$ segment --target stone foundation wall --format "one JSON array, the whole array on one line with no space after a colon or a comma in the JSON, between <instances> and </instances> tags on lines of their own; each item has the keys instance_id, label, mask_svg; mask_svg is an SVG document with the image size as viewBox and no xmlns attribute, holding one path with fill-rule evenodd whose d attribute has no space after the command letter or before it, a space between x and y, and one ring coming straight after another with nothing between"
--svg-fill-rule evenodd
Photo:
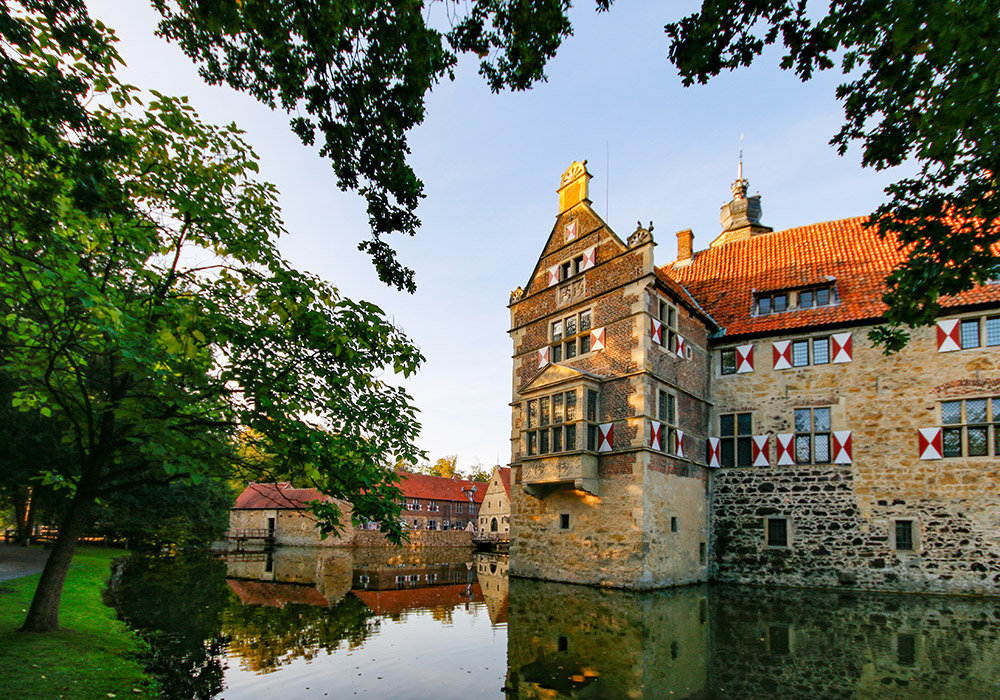
<instances>
[{"instance_id":1,"label":"stone foundation wall","mask_svg":"<svg viewBox=\"0 0 1000 700\"><path fill-rule=\"evenodd\" d=\"M534 498L512 487L512 517L510 559L510 571L513 576L614 587L638 587L644 578L642 495L641 479L630 474L600 478L600 497L566 488L552 492L543 499ZM561 529L561 514L569 515L569 529Z\"/></svg>"},{"instance_id":2,"label":"stone foundation wall","mask_svg":"<svg viewBox=\"0 0 1000 700\"><path fill-rule=\"evenodd\" d=\"M419 530L409 532L410 539L409 546L414 548L431 547L473 547L473 533L462 530L434 531ZM382 533L376 530L359 530L353 530L353 545L360 548L367 547L375 547L396 548Z\"/></svg>"}]
</instances>

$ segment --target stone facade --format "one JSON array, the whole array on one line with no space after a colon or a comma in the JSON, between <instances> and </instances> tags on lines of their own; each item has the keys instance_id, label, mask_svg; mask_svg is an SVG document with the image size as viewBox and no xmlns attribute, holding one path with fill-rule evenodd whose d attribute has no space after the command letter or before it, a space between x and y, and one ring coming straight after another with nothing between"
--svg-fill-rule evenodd
<instances>
[{"instance_id":1,"label":"stone facade","mask_svg":"<svg viewBox=\"0 0 1000 700\"><path fill-rule=\"evenodd\" d=\"M503 468L496 466L492 475L483 501L479 508L477 528L480 532L485 533L510 534L510 477L509 468Z\"/></svg>"},{"instance_id":2,"label":"stone facade","mask_svg":"<svg viewBox=\"0 0 1000 700\"><path fill-rule=\"evenodd\" d=\"M654 266L652 234L641 227L623 243L588 206L585 166L574 163L560 187L560 213L527 285L510 297L513 349L511 575L640 590L700 581L1000 595L1000 284L944 299L938 327L916 329L904 351L886 356L866 335L882 316L886 274L902 259L899 247L854 219L774 232L756 219L736 233L727 229L707 250L693 253L690 231L679 233L678 261L660 268ZM590 329L589 345L569 333L570 318L579 334L585 317ZM746 197L744 180L733 197Z\"/></svg>"},{"instance_id":3,"label":"stone facade","mask_svg":"<svg viewBox=\"0 0 1000 700\"><path fill-rule=\"evenodd\" d=\"M588 205L586 167L578 162L563 176L559 217L526 288L512 294L511 317L514 348L512 447L513 480L510 567L512 575L616 587L653 588L707 579L707 473L704 448L709 360L706 322L692 301L662 279L654 269L652 235L642 227L623 243ZM670 344L678 335L687 341L687 348ZM652 330L663 318L662 328L654 339Z\"/></svg>"},{"instance_id":4,"label":"stone facade","mask_svg":"<svg viewBox=\"0 0 1000 700\"><path fill-rule=\"evenodd\" d=\"M230 532L241 530L273 530L274 544L281 546L352 546L355 532L350 524L351 505L343 501L337 501L342 514L341 522L346 524L339 535L331 535L326 538L322 538L315 519L308 510L292 508L277 508L231 509L229 521Z\"/></svg>"}]
</instances>

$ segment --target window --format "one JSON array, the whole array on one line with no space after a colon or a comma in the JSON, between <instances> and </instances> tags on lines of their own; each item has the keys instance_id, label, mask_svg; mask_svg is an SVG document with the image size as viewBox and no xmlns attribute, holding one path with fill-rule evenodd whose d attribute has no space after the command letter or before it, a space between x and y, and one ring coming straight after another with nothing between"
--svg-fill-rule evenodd
<instances>
[{"instance_id":1,"label":"window","mask_svg":"<svg viewBox=\"0 0 1000 700\"><path fill-rule=\"evenodd\" d=\"M443 520L442 523L442 530L449 530L450 528L450 520Z\"/></svg>"},{"instance_id":2,"label":"window","mask_svg":"<svg viewBox=\"0 0 1000 700\"><path fill-rule=\"evenodd\" d=\"M916 662L916 636L913 634L898 634L896 640L897 663L901 666L914 666Z\"/></svg>"},{"instance_id":3,"label":"window","mask_svg":"<svg viewBox=\"0 0 1000 700\"><path fill-rule=\"evenodd\" d=\"M913 520L896 520L894 523L894 549L901 551L915 551L915 524Z\"/></svg>"},{"instance_id":4,"label":"window","mask_svg":"<svg viewBox=\"0 0 1000 700\"><path fill-rule=\"evenodd\" d=\"M772 547L789 547L788 518L768 518L766 521L766 538L767 546Z\"/></svg>"},{"instance_id":5,"label":"window","mask_svg":"<svg viewBox=\"0 0 1000 700\"><path fill-rule=\"evenodd\" d=\"M559 276L560 281L565 280L580 273L582 268L584 257L582 254L560 264Z\"/></svg>"},{"instance_id":6,"label":"window","mask_svg":"<svg viewBox=\"0 0 1000 700\"><path fill-rule=\"evenodd\" d=\"M437 530L437 522L434 520L428 520L427 523L427 529L430 530Z\"/></svg>"},{"instance_id":7,"label":"window","mask_svg":"<svg viewBox=\"0 0 1000 700\"><path fill-rule=\"evenodd\" d=\"M455 513L463 513L463 509L464 507L462 503L458 503L456 504L455 505Z\"/></svg>"},{"instance_id":8,"label":"window","mask_svg":"<svg viewBox=\"0 0 1000 700\"><path fill-rule=\"evenodd\" d=\"M675 515L670 518L670 528L671 532L678 532L678 519Z\"/></svg>"},{"instance_id":9,"label":"window","mask_svg":"<svg viewBox=\"0 0 1000 700\"><path fill-rule=\"evenodd\" d=\"M570 514L566 513L562 513L560 516L560 529L567 530L570 526Z\"/></svg>"},{"instance_id":10,"label":"window","mask_svg":"<svg viewBox=\"0 0 1000 700\"><path fill-rule=\"evenodd\" d=\"M420 521L414 518L413 523L413 529L415 530L419 530L420 528Z\"/></svg>"},{"instance_id":11,"label":"window","mask_svg":"<svg viewBox=\"0 0 1000 700\"><path fill-rule=\"evenodd\" d=\"M528 456L543 455L581 449L577 441L578 425L581 419L577 409L578 401L578 389L526 401L527 427L525 448ZM594 410L588 413L587 422L596 420L596 390L585 389L588 395L587 400L594 402ZM596 426L587 426L594 429L594 442L590 443L590 436L588 431L588 449L596 450Z\"/></svg>"},{"instance_id":12,"label":"window","mask_svg":"<svg viewBox=\"0 0 1000 700\"><path fill-rule=\"evenodd\" d=\"M664 390L659 390L658 395L658 414L659 420L663 425L665 431L662 436L664 450L670 454L676 454L678 450L677 421L677 396Z\"/></svg>"},{"instance_id":13,"label":"window","mask_svg":"<svg viewBox=\"0 0 1000 700\"><path fill-rule=\"evenodd\" d=\"M437 504L436 501L432 500L430 501L429 501L427 506L427 510L432 512L436 512L440 509L439 508Z\"/></svg>"},{"instance_id":14,"label":"window","mask_svg":"<svg viewBox=\"0 0 1000 700\"><path fill-rule=\"evenodd\" d=\"M812 365L830 364L830 340L828 336L791 340L790 355L790 364L794 367L800 367Z\"/></svg>"},{"instance_id":15,"label":"window","mask_svg":"<svg viewBox=\"0 0 1000 700\"><path fill-rule=\"evenodd\" d=\"M730 349L721 350L721 374L726 375L736 374L737 360L736 351L735 347Z\"/></svg>"},{"instance_id":16,"label":"window","mask_svg":"<svg viewBox=\"0 0 1000 700\"><path fill-rule=\"evenodd\" d=\"M959 328L960 345L962 349L977 348L983 346L1000 346L1000 316L992 316L990 317L979 317L962 319Z\"/></svg>"},{"instance_id":17,"label":"window","mask_svg":"<svg viewBox=\"0 0 1000 700\"><path fill-rule=\"evenodd\" d=\"M591 389L586 389L586 411L585 418L587 422L587 450L596 451L597 447L597 423L598 417L598 392Z\"/></svg>"},{"instance_id":18,"label":"window","mask_svg":"<svg viewBox=\"0 0 1000 700\"><path fill-rule=\"evenodd\" d=\"M705 565L707 560L707 545L704 541L699 544L699 562L701 566Z\"/></svg>"},{"instance_id":19,"label":"window","mask_svg":"<svg viewBox=\"0 0 1000 700\"><path fill-rule=\"evenodd\" d=\"M788 307L788 294L784 292L757 295L757 313L761 315L772 313L777 313L786 311Z\"/></svg>"},{"instance_id":20,"label":"window","mask_svg":"<svg viewBox=\"0 0 1000 700\"><path fill-rule=\"evenodd\" d=\"M721 467L735 467L752 466L752 413L747 413L720 414L720 445Z\"/></svg>"},{"instance_id":21,"label":"window","mask_svg":"<svg viewBox=\"0 0 1000 700\"><path fill-rule=\"evenodd\" d=\"M775 655L788 655L791 651L790 629L786 626L771 626L768 630L768 649L770 654Z\"/></svg>"},{"instance_id":22,"label":"window","mask_svg":"<svg viewBox=\"0 0 1000 700\"><path fill-rule=\"evenodd\" d=\"M408 505L408 509L414 511L419 511L421 510L421 506L419 502L419 501L414 500L411 504Z\"/></svg>"},{"instance_id":23,"label":"window","mask_svg":"<svg viewBox=\"0 0 1000 700\"><path fill-rule=\"evenodd\" d=\"M805 309L825 306L836 303L836 292L833 285L827 285L820 287L791 291L787 290L757 294L755 300L755 311L759 316L774 313L780 313L797 309Z\"/></svg>"},{"instance_id":24,"label":"window","mask_svg":"<svg viewBox=\"0 0 1000 700\"><path fill-rule=\"evenodd\" d=\"M677 353L678 321L678 313L676 307L662 299L659 299L658 306L658 313L659 319L663 327L662 332L662 343L665 348L671 352Z\"/></svg>"},{"instance_id":25,"label":"window","mask_svg":"<svg viewBox=\"0 0 1000 700\"><path fill-rule=\"evenodd\" d=\"M572 315L550 322L550 335L551 339L550 358L553 363L569 359L590 352L591 346L590 332L592 325L592 312L588 309Z\"/></svg>"},{"instance_id":26,"label":"window","mask_svg":"<svg viewBox=\"0 0 1000 700\"><path fill-rule=\"evenodd\" d=\"M830 446L831 410L828 406L820 408L809 408L795 409L795 458L797 464L808 464L812 463L821 464L830 462Z\"/></svg>"},{"instance_id":27,"label":"window","mask_svg":"<svg viewBox=\"0 0 1000 700\"><path fill-rule=\"evenodd\" d=\"M940 402L941 412L943 457L970 457L992 455L1000 455L1000 398L979 398Z\"/></svg>"}]
</instances>

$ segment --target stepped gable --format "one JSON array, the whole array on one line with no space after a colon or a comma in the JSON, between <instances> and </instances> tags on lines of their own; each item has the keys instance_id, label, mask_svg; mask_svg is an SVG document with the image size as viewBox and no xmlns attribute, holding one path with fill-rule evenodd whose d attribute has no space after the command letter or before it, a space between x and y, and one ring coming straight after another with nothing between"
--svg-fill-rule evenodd
<instances>
[{"instance_id":1,"label":"stepped gable","mask_svg":"<svg viewBox=\"0 0 1000 700\"><path fill-rule=\"evenodd\" d=\"M682 284L725 331L726 337L759 335L802 328L877 321L887 308L881 299L886 290L885 278L905 257L894 236L880 237L874 229L863 226L868 217L857 217L757 235L697 252L689 265L666 265L657 272ZM756 316L753 312L755 293L797 289L827 282L835 282L838 301L831 305ZM1000 285L985 285L961 294L941 299L942 307L949 308L1000 301Z\"/></svg>"},{"instance_id":2,"label":"stepped gable","mask_svg":"<svg viewBox=\"0 0 1000 700\"><path fill-rule=\"evenodd\" d=\"M422 474L399 471L400 480L398 486L403 492L407 499L416 499L469 502L467 493L471 491L474 497L474 502L478 504L482 503L488 484L479 483L460 479L451 479Z\"/></svg>"},{"instance_id":3,"label":"stepped gable","mask_svg":"<svg viewBox=\"0 0 1000 700\"><path fill-rule=\"evenodd\" d=\"M306 488L299 489L293 488L288 481L278 483L252 483L239 495L233 508L245 510L262 509L300 509L306 506L309 502L330 500L329 496L323 494L316 489Z\"/></svg>"}]
</instances>

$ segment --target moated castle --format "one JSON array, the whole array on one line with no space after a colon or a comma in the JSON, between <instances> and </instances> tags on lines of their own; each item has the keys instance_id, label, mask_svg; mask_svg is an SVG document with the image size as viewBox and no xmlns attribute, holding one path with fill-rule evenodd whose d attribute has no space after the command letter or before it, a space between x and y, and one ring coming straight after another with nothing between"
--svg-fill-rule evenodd
<instances>
[{"instance_id":1,"label":"moated castle","mask_svg":"<svg viewBox=\"0 0 1000 700\"><path fill-rule=\"evenodd\" d=\"M513 346L511 574L528 577L638 589L714 581L933 592L1000 594L1000 285L987 285L945 301L936 327L917 329L903 352L888 357L870 343L866 332L881 319L886 275L903 257L893 239L882 239L859 218L775 231L761 224L760 196L749 196L742 176L733 184L733 199L721 209L722 232L705 251L694 252L692 231L679 232L676 261L657 267L652 234L641 226L623 242L590 207L586 163L574 163L561 179L558 216L527 284L512 294L510 305Z\"/></svg>"}]
</instances>

